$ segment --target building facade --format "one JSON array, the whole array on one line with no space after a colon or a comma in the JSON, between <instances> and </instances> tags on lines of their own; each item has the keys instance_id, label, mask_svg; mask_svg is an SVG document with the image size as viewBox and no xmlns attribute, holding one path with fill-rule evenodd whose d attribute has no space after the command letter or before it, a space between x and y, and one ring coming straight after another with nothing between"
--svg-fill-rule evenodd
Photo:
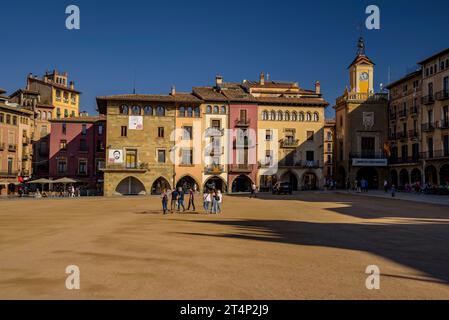
<instances>
[{"instance_id":1,"label":"building facade","mask_svg":"<svg viewBox=\"0 0 449 320\"><path fill-rule=\"evenodd\" d=\"M337 99L335 107L336 115L336 133L335 154L336 168L335 177L341 188L350 185L354 185L356 181L367 180L369 188L377 189L383 185L383 181L388 178L388 157L385 149L388 142L387 126L388 120L387 112L388 100L387 94L374 92L374 64L365 54L364 40L360 38L358 54L349 67L350 88L345 90L344 94Z\"/></svg>"},{"instance_id":2,"label":"building facade","mask_svg":"<svg viewBox=\"0 0 449 320\"><path fill-rule=\"evenodd\" d=\"M104 117L100 116L91 117L84 115L79 117L51 120L51 131L49 147L49 175L50 179L57 179L65 177L77 180L79 185L83 186L94 194L102 194L103 176L102 168L104 168L106 155L106 122Z\"/></svg>"}]
</instances>

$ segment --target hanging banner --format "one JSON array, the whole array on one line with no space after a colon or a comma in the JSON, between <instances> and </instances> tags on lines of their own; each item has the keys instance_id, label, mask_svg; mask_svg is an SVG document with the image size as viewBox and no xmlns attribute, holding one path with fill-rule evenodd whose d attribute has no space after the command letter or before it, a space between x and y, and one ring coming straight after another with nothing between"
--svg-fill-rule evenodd
<instances>
[{"instance_id":1,"label":"hanging banner","mask_svg":"<svg viewBox=\"0 0 449 320\"><path fill-rule=\"evenodd\" d=\"M123 150L117 149L111 149L113 150L109 150L108 162L112 164L122 164L123 162Z\"/></svg>"},{"instance_id":2,"label":"hanging banner","mask_svg":"<svg viewBox=\"0 0 449 320\"><path fill-rule=\"evenodd\" d=\"M143 117L141 116L129 116L129 129L132 130L143 130Z\"/></svg>"}]
</instances>

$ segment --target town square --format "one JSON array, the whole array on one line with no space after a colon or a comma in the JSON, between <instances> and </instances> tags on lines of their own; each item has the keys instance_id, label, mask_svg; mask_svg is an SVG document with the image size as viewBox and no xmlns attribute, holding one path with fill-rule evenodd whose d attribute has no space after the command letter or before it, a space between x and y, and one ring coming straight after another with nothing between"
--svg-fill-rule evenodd
<instances>
[{"instance_id":1,"label":"town square","mask_svg":"<svg viewBox=\"0 0 449 320\"><path fill-rule=\"evenodd\" d=\"M438 18L423 17L419 8L397 2L380 0L378 4L355 1L342 4L324 0L319 4L287 0L257 4L247 0L223 8L214 3L178 0L173 6L160 2L101 3L81 0L71 4L29 3L26 10L13 3L0 5L12 14L0 19L4 42L28 50L4 50L0 62L0 300L104 300L430 300L449 299L449 42L434 30L448 30L447 2L434 0ZM205 312L212 317L213 307L185 304L184 315ZM20 12L26 21L37 21L31 38L29 25L11 19ZM257 304L257 312L270 312Z\"/></svg>"}]
</instances>

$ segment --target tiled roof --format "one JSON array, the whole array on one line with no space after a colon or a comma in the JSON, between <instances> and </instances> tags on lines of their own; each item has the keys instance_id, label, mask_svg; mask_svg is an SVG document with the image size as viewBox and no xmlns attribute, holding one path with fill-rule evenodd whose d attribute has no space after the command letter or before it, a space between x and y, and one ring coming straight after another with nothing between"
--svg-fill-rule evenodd
<instances>
[{"instance_id":1,"label":"tiled roof","mask_svg":"<svg viewBox=\"0 0 449 320\"><path fill-rule=\"evenodd\" d=\"M19 113L23 113L27 114L32 115L35 113L33 111L20 107L11 106L1 103L0 104L0 108L6 110Z\"/></svg>"},{"instance_id":2,"label":"tiled roof","mask_svg":"<svg viewBox=\"0 0 449 320\"><path fill-rule=\"evenodd\" d=\"M225 83L219 87L221 87L221 93L231 102L257 102L255 98L251 95L245 91L245 90L240 84L232 83Z\"/></svg>"},{"instance_id":3,"label":"tiled roof","mask_svg":"<svg viewBox=\"0 0 449 320\"><path fill-rule=\"evenodd\" d=\"M349 68L353 65L357 63L363 63L361 62L368 64L374 65L374 64L370 58L365 55L357 55L357 56L354 60L350 65L348 68Z\"/></svg>"},{"instance_id":4,"label":"tiled roof","mask_svg":"<svg viewBox=\"0 0 449 320\"><path fill-rule=\"evenodd\" d=\"M187 93L177 93L173 95L142 94L125 94L105 96L101 96L97 97L97 101L101 100L108 101L106 100L112 101L110 100L119 101L132 101L155 102L163 102L174 103L178 102L183 103L181 102L189 103L187 102L197 103L201 103L201 100L191 94Z\"/></svg>"},{"instance_id":5,"label":"tiled roof","mask_svg":"<svg viewBox=\"0 0 449 320\"><path fill-rule=\"evenodd\" d=\"M74 93L81 94L81 92L70 88L63 85L58 84L54 82L48 81L47 82L41 79L33 77L28 77L29 80L32 81L38 82L47 85L52 86L56 88L59 88L63 90L69 91Z\"/></svg>"},{"instance_id":6,"label":"tiled roof","mask_svg":"<svg viewBox=\"0 0 449 320\"><path fill-rule=\"evenodd\" d=\"M61 123L61 122L66 123L92 123L100 121L105 121L106 117L103 115L100 115L96 116L86 116L72 117L55 119L51 119L50 122Z\"/></svg>"},{"instance_id":7,"label":"tiled roof","mask_svg":"<svg viewBox=\"0 0 449 320\"><path fill-rule=\"evenodd\" d=\"M37 91L26 89L21 89L23 88L16 90L15 92L10 95L10 97L13 97L21 93L32 94L37 95L40 93Z\"/></svg>"},{"instance_id":8,"label":"tiled roof","mask_svg":"<svg viewBox=\"0 0 449 320\"><path fill-rule=\"evenodd\" d=\"M0 89L0 95L6 93L6 90L5 90L1 88Z\"/></svg>"},{"instance_id":9,"label":"tiled roof","mask_svg":"<svg viewBox=\"0 0 449 320\"><path fill-rule=\"evenodd\" d=\"M201 99L205 101L218 101L223 102L227 101L226 97L212 87L193 87L193 94L197 96Z\"/></svg>"},{"instance_id":10,"label":"tiled roof","mask_svg":"<svg viewBox=\"0 0 449 320\"><path fill-rule=\"evenodd\" d=\"M258 82L259 81L244 80L244 85L251 88L258 88L256 87L265 88L294 88L298 89L299 87L297 83L292 82L272 81L265 81L263 85Z\"/></svg>"}]
</instances>

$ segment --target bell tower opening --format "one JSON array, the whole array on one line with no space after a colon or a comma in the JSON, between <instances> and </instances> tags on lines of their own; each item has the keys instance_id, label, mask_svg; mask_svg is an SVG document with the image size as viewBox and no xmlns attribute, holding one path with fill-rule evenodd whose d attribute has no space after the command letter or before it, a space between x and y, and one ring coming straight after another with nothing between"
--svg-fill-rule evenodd
<instances>
[{"instance_id":1,"label":"bell tower opening","mask_svg":"<svg viewBox=\"0 0 449 320\"><path fill-rule=\"evenodd\" d=\"M365 51L365 43L363 38L361 37L358 42L358 48L356 57L349 67L350 79L350 91L357 93L374 93L374 63L366 56Z\"/></svg>"}]
</instances>

